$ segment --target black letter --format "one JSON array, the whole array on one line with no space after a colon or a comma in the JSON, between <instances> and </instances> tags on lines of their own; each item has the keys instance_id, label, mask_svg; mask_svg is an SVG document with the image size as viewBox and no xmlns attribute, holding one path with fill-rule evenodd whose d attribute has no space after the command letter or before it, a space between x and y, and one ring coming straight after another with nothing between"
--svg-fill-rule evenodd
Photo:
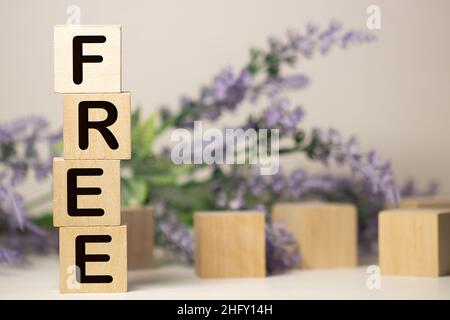
<instances>
[{"instance_id":1,"label":"black letter","mask_svg":"<svg viewBox=\"0 0 450 320\"><path fill-rule=\"evenodd\" d=\"M94 243L106 242L111 242L112 238L108 235L81 235L76 237L75 244L76 257L75 262L76 266L79 268L80 272L77 272L77 281L80 283L110 283L113 281L113 277L109 275L86 275L86 262L105 262L110 260L110 256L105 254L91 254L87 255L85 251L85 245L87 242Z\"/></svg>"},{"instance_id":2,"label":"black letter","mask_svg":"<svg viewBox=\"0 0 450 320\"><path fill-rule=\"evenodd\" d=\"M118 142L113 134L108 128L110 126L117 120L118 114L116 107L110 102L106 101L83 101L79 103L78 113L79 123L79 145L80 149L85 150L88 148L89 142L89 130L90 128L98 130L100 132L110 148L114 150L118 149L119 145ZM102 121L89 121L88 119L89 109L104 109L107 113L107 118Z\"/></svg>"},{"instance_id":3,"label":"black letter","mask_svg":"<svg viewBox=\"0 0 450 320\"><path fill-rule=\"evenodd\" d=\"M100 176L103 174L103 170L100 168L73 168L68 170L67 175L67 211L70 216L100 216L104 215L104 210L100 208L77 208L77 195L97 195L101 194L101 189L96 187L88 188L77 188L77 176Z\"/></svg>"},{"instance_id":4,"label":"black letter","mask_svg":"<svg viewBox=\"0 0 450 320\"><path fill-rule=\"evenodd\" d=\"M83 79L83 63L99 63L103 61L103 57L99 55L89 55L83 56L83 52L82 47L83 43L102 43L106 42L106 36L98 36L92 35L94 36L75 36L73 39L73 82L78 85L82 83Z\"/></svg>"}]
</instances>

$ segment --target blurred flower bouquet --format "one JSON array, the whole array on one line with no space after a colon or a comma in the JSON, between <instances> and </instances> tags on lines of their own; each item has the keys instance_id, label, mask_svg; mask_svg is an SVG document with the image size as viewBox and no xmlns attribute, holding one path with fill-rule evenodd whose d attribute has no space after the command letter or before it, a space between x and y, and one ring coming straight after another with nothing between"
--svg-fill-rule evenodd
<instances>
[{"instance_id":1,"label":"blurred flower bouquet","mask_svg":"<svg viewBox=\"0 0 450 320\"><path fill-rule=\"evenodd\" d=\"M50 249L55 247L55 238L51 231L41 227L40 225L49 225L45 222L46 217L33 221L29 218L27 213L34 206L50 200L52 196L45 196L27 204L18 189L24 182L29 173L33 173L35 178L38 182L47 178L52 170L52 159L57 153L55 143L61 139L62 132L50 133L48 129L48 124L43 118L30 116L0 126L0 252L0 262L7 262L13 264L21 264L25 262L25 255L31 251L41 253L46 252Z\"/></svg>"},{"instance_id":2,"label":"blurred flower bouquet","mask_svg":"<svg viewBox=\"0 0 450 320\"><path fill-rule=\"evenodd\" d=\"M251 48L249 63L236 72L229 66L214 77L211 83L201 88L197 97L181 97L178 112L165 106L147 118L143 118L139 108L132 114L132 160L122 162L122 206L154 205L156 212L157 242L172 252L181 260L189 263L193 261L194 244L190 229L194 212L199 210L254 209L268 213L274 202L313 199L354 203L358 207L360 242L364 249L371 250L376 238L376 216L387 201L395 205L399 203L399 193L395 183L389 162L381 160L375 151L361 152L354 136L346 139L335 129L316 128L308 130L301 125L305 109L291 101L288 95L292 91L304 90L310 82L308 75L286 72L301 62L319 55L326 55L334 48L346 49L350 46L373 41L375 36L363 31L344 30L340 24L333 22L323 30L309 23L303 33L290 31L284 39L270 38L267 49ZM165 134L176 128L192 129L194 121L201 120L214 125L223 115L234 112L245 105L266 107L259 115L253 114L236 126L222 128L265 129L278 129L283 147L279 150L280 155L295 154L300 167L289 173L282 170L274 176L260 176L254 164L228 165L212 164L175 165L171 160L169 147L156 151L155 142ZM0 128L1 153L0 158L3 167L0 176L1 225L8 240L0 249L0 261L11 261L27 248L22 232L28 233L37 239L47 239L45 232L26 217L24 200L15 190L16 184L24 178L27 171L34 171L38 179L45 177L51 168L51 158L55 152L51 146L60 135L45 135L43 120L38 118L17 122ZM293 237L280 225L272 224L267 213L267 267L269 274L285 271L297 265L301 255ZM330 164L348 168L350 174L343 176L330 175L330 169L321 174L310 174L301 168L301 160L321 162L326 170ZM44 142L50 149L49 158L40 161L34 148L37 141ZM20 158L16 150L21 143L25 145L25 154ZM18 135L26 128L31 134L22 139ZM416 192L410 184L408 192Z\"/></svg>"}]
</instances>

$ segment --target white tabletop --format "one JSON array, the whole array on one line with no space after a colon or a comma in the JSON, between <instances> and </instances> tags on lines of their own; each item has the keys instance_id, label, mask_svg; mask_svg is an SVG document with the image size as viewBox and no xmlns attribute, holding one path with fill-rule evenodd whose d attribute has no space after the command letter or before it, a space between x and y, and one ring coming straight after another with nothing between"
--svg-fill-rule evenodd
<instances>
[{"instance_id":1,"label":"white tabletop","mask_svg":"<svg viewBox=\"0 0 450 320\"><path fill-rule=\"evenodd\" d=\"M450 277L432 278L390 277L381 277L380 289L369 289L366 284L369 276L366 272L368 267L360 267L351 269L327 270L294 271L287 274L258 279L203 280L196 277L192 268L178 265L164 265L151 270L129 272L129 292L117 294L60 294L58 288L58 261L56 256L32 258L32 265L24 269L5 267L0 267L0 299L182 299L336 299L450 299Z\"/></svg>"}]
</instances>

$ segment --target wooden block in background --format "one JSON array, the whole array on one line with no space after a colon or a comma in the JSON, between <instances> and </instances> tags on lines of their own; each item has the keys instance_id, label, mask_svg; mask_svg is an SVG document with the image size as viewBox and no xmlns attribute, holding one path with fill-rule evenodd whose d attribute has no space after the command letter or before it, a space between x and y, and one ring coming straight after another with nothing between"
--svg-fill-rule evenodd
<instances>
[{"instance_id":1,"label":"wooden block in background","mask_svg":"<svg viewBox=\"0 0 450 320\"><path fill-rule=\"evenodd\" d=\"M60 93L82 93L105 92L121 92L121 25L58 25L54 27L54 91ZM82 43L82 56L102 56L102 62L86 62L82 63L82 82L77 85L78 80L74 80L74 65L73 60L74 50L73 45L76 36L100 36L101 40L91 39L92 43Z\"/></svg>"},{"instance_id":2,"label":"wooden block in background","mask_svg":"<svg viewBox=\"0 0 450 320\"><path fill-rule=\"evenodd\" d=\"M130 103L130 93L108 93L104 94L64 94L64 126L63 130L64 138L64 159L130 159L131 155L131 141L130 120L131 116ZM104 121L108 118L108 114L103 105L95 105L104 102L114 104L117 117L115 121L110 125L107 128L114 137L118 145L110 145L100 131L94 128L87 129L88 147L80 145L79 114L81 111L80 104L81 102L87 111L89 122L99 122ZM111 111L110 116L112 120L115 112ZM107 108L113 108L110 104ZM106 132L106 137L110 139ZM83 132L87 132L84 128Z\"/></svg>"},{"instance_id":3,"label":"wooden block in background","mask_svg":"<svg viewBox=\"0 0 450 320\"><path fill-rule=\"evenodd\" d=\"M265 277L266 273L265 252L265 226L264 215L259 212L249 212L225 211L223 212L201 212L195 213L194 221L195 227L195 267L197 276L204 278L225 278L248 277Z\"/></svg>"},{"instance_id":4,"label":"wooden block in background","mask_svg":"<svg viewBox=\"0 0 450 320\"><path fill-rule=\"evenodd\" d=\"M435 209L450 208L450 197L441 197L427 196L422 197L406 197L401 199L400 206L402 208L416 208L431 209Z\"/></svg>"},{"instance_id":5,"label":"wooden block in background","mask_svg":"<svg viewBox=\"0 0 450 320\"><path fill-rule=\"evenodd\" d=\"M62 158L53 158L53 198L54 226L85 226L116 225L120 224L120 160L65 160ZM91 169L87 172L92 176L79 176L76 178L77 184L77 188L101 188L101 193L97 195L77 195L77 208L98 208L104 210L103 215L99 216L72 216L68 214L68 171L71 169L81 169ZM95 173L100 175L91 175L94 173L92 169L97 169Z\"/></svg>"},{"instance_id":6,"label":"wooden block in background","mask_svg":"<svg viewBox=\"0 0 450 320\"><path fill-rule=\"evenodd\" d=\"M127 236L128 250L127 248L128 256L128 270L141 269L145 269L152 268L153 266L154 232L154 221L153 208L149 207L145 207L143 208L123 208L121 214L122 220L122 224L127 225L128 237Z\"/></svg>"},{"instance_id":7,"label":"wooden block in background","mask_svg":"<svg viewBox=\"0 0 450 320\"><path fill-rule=\"evenodd\" d=\"M273 206L272 213L272 222L283 222L285 229L293 234L299 245L301 258L300 267L304 269L353 267L357 265L357 213L356 208L352 205L333 203L319 203L312 202L308 203L278 203Z\"/></svg>"},{"instance_id":8,"label":"wooden block in background","mask_svg":"<svg viewBox=\"0 0 450 320\"><path fill-rule=\"evenodd\" d=\"M127 230L126 226L106 226L104 227L60 227L60 237L60 293L112 292L127 292ZM102 279L94 279L90 276L103 276ZM97 257L97 262L94 255L102 255ZM82 275L88 276L86 280Z\"/></svg>"},{"instance_id":9,"label":"wooden block in background","mask_svg":"<svg viewBox=\"0 0 450 320\"><path fill-rule=\"evenodd\" d=\"M419 276L431 276L435 277L450 274L450 210L430 209L394 209L381 212L379 216L379 262L382 275Z\"/></svg>"}]
</instances>

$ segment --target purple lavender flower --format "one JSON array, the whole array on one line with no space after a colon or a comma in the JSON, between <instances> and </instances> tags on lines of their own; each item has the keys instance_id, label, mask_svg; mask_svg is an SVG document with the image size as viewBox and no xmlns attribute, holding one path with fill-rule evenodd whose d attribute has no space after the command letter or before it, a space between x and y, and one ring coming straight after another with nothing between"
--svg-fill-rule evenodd
<instances>
[{"instance_id":1,"label":"purple lavender flower","mask_svg":"<svg viewBox=\"0 0 450 320\"><path fill-rule=\"evenodd\" d=\"M23 265L24 263L24 258L21 254L14 250L11 250L7 248L0 246L0 264L4 263L12 265Z\"/></svg>"},{"instance_id":2,"label":"purple lavender flower","mask_svg":"<svg viewBox=\"0 0 450 320\"><path fill-rule=\"evenodd\" d=\"M253 176L249 178L249 183L248 181L250 191L253 196L258 197L262 196L263 194L266 190L265 182L261 176L259 175L253 175Z\"/></svg>"},{"instance_id":3,"label":"purple lavender flower","mask_svg":"<svg viewBox=\"0 0 450 320\"><path fill-rule=\"evenodd\" d=\"M251 82L251 78L249 72L245 69L241 70L237 77L234 76L232 69L229 65L218 75L214 79L212 88L213 94L214 99L220 103L222 103L230 110L234 110L239 103L242 102L249 87Z\"/></svg>"},{"instance_id":4,"label":"purple lavender flower","mask_svg":"<svg viewBox=\"0 0 450 320\"><path fill-rule=\"evenodd\" d=\"M297 243L293 236L285 230L282 224L268 224L266 227L266 266L268 274L271 275L288 271L300 265L300 256Z\"/></svg>"},{"instance_id":5,"label":"purple lavender flower","mask_svg":"<svg viewBox=\"0 0 450 320\"><path fill-rule=\"evenodd\" d=\"M191 263L193 261L194 245L194 240L192 236L184 225L179 223L173 219L160 219L157 223L157 231L162 237L166 247L172 252L183 262L187 263Z\"/></svg>"},{"instance_id":6,"label":"purple lavender flower","mask_svg":"<svg viewBox=\"0 0 450 320\"><path fill-rule=\"evenodd\" d=\"M400 202L400 195L395 183L392 173L391 166L388 160L380 169L380 175L379 180L380 188L383 193L388 201L397 206Z\"/></svg>"},{"instance_id":7,"label":"purple lavender flower","mask_svg":"<svg viewBox=\"0 0 450 320\"><path fill-rule=\"evenodd\" d=\"M281 98L275 100L269 108L267 108L263 115L263 126L267 128L278 128L285 132L292 132L297 129L298 126L304 116L304 112L301 106L297 106L291 110L290 103L287 98Z\"/></svg>"},{"instance_id":8,"label":"purple lavender flower","mask_svg":"<svg viewBox=\"0 0 450 320\"><path fill-rule=\"evenodd\" d=\"M218 119L220 117L221 113L220 107L216 106L218 105L214 105L208 110L207 114L207 118L212 121L214 121Z\"/></svg>"},{"instance_id":9,"label":"purple lavender flower","mask_svg":"<svg viewBox=\"0 0 450 320\"><path fill-rule=\"evenodd\" d=\"M271 180L269 184L270 192L271 192L276 195L279 194L281 194L284 190L286 188L287 184L286 178L280 173L270 177L270 181Z\"/></svg>"},{"instance_id":10,"label":"purple lavender flower","mask_svg":"<svg viewBox=\"0 0 450 320\"><path fill-rule=\"evenodd\" d=\"M298 199L302 194L304 190L304 184L306 180L307 182L307 176L305 172L303 170L297 169L292 172L290 176L289 182L289 186L290 194L293 199Z\"/></svg>"},{"instance_id":11,"label":"purple lavender flower","mask_svg":"<svg viewBox=\"0 0 450 320\"><path fill-rule=\"evenodd\" d=\"M268 97L273 99L282 93L289 90L300 90L304 89L309 85L310 81L306 75L302 74L293 74L295 75L285 76L270 77L265 81L251 90L251 96L250 100L253 102L256 102L258 97L264 93Z\"/></svg>"},{"instance_id":12,"label":"purple lavender flower","mask_svg":"<svg viewBox=\"0 0 450 320\"><path fill-rule=\"evenodd\" d=\"M313 193L320 195L326 194L332 192L332 191L337 189L338 187L339 180L338 179L334 179L331 177L327 175L321 175L315 176L313 175L308 178L304 183L304 187L308 192Z\"/></svg>"},{"instance_id":13,"label":"purple lavender flower","mask_svg":"<svg viewBox=\"0 0 450 320\"><path fill-rule=\"evenodd\" d=\"M426 189L421 190L417 187L416 183L412 178L408 178L405 182L399 191L402 197L423 196L432 196L437 194L439 190L439 185L436 181L432 181L424 188Z\"/></svg>"},{"instance_id":14,"label":"purple lavender flower","mask_svg":"<svg viewBox=\"0 0 450 320\"><path fill-rule=\"evenodd\" d=\"M267 212L267 208L263 203L259 203L254 206L253 210L258 211L266 215L267 215L268 211Z\"/></svg>"},{"instance_id":15,"label":"purple lavender flower","mask_svg":"<svg viewBox=\"0 0 450 320\"><path fill-rule=\"evenodd\" d=\"M10 226L17 226L21 230L23 230L26 218L26 211L24 203L23 197L11 188L13 187L5 187L4 185L3 189L6 193L6 197L5 197L7 201L2 202L4 212L9 212L8 217L12 217L13 219L10 218L9 221Z\"/></svg>"},{"instance_id":16,"label":"purple lavender flower","mask_svg":"<svg viewBox=\"0 0 450 320\"><path fill-rule=\"evenodd\" d=\"M280 85L286 89L297 90L305 88L310 82L309 78L306 76L302 74L297 74L299 75L294 75L282 77L276 81L280 83Z\"/></svg>"},{"instance_id":17,"label":"purple lavender flower","mask_svg":"<svg viewBox=\"0 0 450 320\"><path fill-rule=\"evenodd\" d=\"M324 55L329 52L329 51L332 46L336 41L336 35L339 31L341 27L340 23L332 22L329 26L324 32L320 34L319 39L320 45L319 43L320 53Z\"/></svg>"},{"instance_id":18,"label":"purple lavender flower","mask_svg":"<svg viewBox=\"0 0 450 320\"><path fill-rule=\"evenodd\" d=\"M53 156L51 155L44 161L33 161L31 164L33 170L35 175L35 179L38 181L42 181L46 179L50 174L52 170L53 164Z\"/></svg>"},{"instance_id":19,"label":"purple lavender flower","mask_svg":"<svg viewBox=\"0 0 450 320\"><path fill-rule=\"evenodd\" d=\"M0 124L0 156L2 160L0 164L0 220L6 224L7 241L9 245L5 246L0 256L0 261L7 262L13 260L20 261L29 250L39 250L40 253L48 244L48 235L43 233L38 227L29 220L25 202L21 194L17 191L17 187L23 183L27 177L29 172L34 172L34 176L39 180L46 178L52 170L52 159L56 154L54 147L54 143L61 138L62 132L48 133L48 123L45 119L35 116L29 116L4 124Z\"/></svg>"}]
</instances>

